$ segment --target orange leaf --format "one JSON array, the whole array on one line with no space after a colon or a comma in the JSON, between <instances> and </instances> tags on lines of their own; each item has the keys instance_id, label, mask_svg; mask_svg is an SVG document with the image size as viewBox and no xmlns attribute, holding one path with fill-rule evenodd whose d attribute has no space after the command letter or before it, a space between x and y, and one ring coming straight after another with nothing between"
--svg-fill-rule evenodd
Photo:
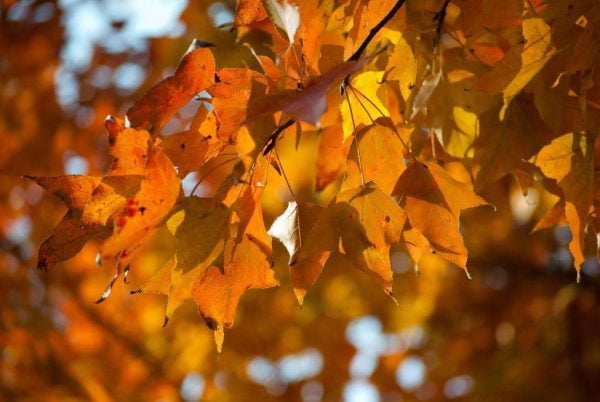
<instances>
[{"instance_id":1,"label":"orange leaf","mask_svg":"<svg viewBox=\"0 0 600 402\"><path fill-rule=\"evenodd\" d=\"M123 208L114 215L113 219L115 227L113 233L103 245L102 252L104 258L125 258L130 256L133 250L138 248L140 244L147 240L152 233L154 228L166 217L179 198L181 185L176 173L169 160L159 148L152 149L148 162L146 178L142 182L139 191L132 197L127 200Z\"/></svg>"},{"instance_id":2,"label":"orange leaf","mask_svg":"<svg viewBox=\"0 0 600 402\"><path fill-rule=\"evenodd\" d=\"M217 130L216 117L212 112L208 112L204 107L200 107L190 129L185 131L168 136L160 145L164 149L166 154L178 169L179 176L183 178L189 173L198 170L203 163L214 157L224 148L225 144L217 140Z\"/></svg>"},{"instance_id":3,"label":"orange leaf","mask_svg":"<svg viewBox=\"0 0 600 402\"><path fill-rule=\"evenodd\" d=\"M398 179L406 167L404 161L404 147L397 133L390 128L378 124L368 126L356 133L360 154L363 174L365 182L374 181L384 193L391 194ZM350 150L346 166L346 176L342 185L341 191L361 185L361 173L355 143Z\"/></svg>"},{"instance_id":4,"label":"orange leaf","mask_svg":"<svg viewBox=\"0 0 600 402\"><path fill-rule=\"evenodd\" d=\"M128 198L132 197L140 189L140 183L146 174L146 167L148 159L150 134L144 130L128 129L124 127L121 121L110 116L104 121L109 135L109 153L112 159L110 168L105 176L93 192L83 211L82 221L86 224L99 224L104 225L113 214L123 207Z\"/></svg>"},{"instance_id":5,"label":"orange leaf","mask_svg":"<svg viewBox=\"0 0 600 402\"><path fill-rule=\"evenodd\" d=\"M239 243L230 241L225 248L223 273L216 267L210 267L202 272L193 286L193 296L198 306L200 314L210 328L215 331L215 338L219 353L222 348L223 330L233 324L236 309L241 297L246 290L253 289L263 289L278 286L278 282L275 278L267 258L258 245L245 235Z\"/></svg>"},{"instance_id":6,"label":"orange leaf","mask_svg":"<svg viewBox=\"0 0 600 402\"><path fill-rule=\"evenodd\" d=\"M84 226L81 221L82 210L90 198L93 190L100 182L101 178L97 177L73 175L72 176L40 177L25 176L38 184L61 199L69 209L53 230L51 234L40 246L37 265L39 269L47 270L56 264L66 260L76 255L90 239L105 236L110 232L102 225L94 225Z\"/></svg>"},{"instance_id":7,"label":"orange leaf","mask_svg":"<svg viewBox=\"0 0 600 402\"><path fill-rule=\"evenodd\" d=\"M401 204L405 209L411 226L423 234L434 250L444 258L466 270L467 254L459 228L459 217L461 210L487 204L485 200L475 194L470 185L456 181L445 170L435 163L428 163L414 162L404 171L392 193L401 199Z\"/></svg>"},{"instance_id":8,"label":"orange leaf","mask_svg":"<svg viewBox=\"0 0 600 402\"><path fill-rule=\"evenodd\" d=\"M211 51L205 47L205 42L194 40L180 62L173 76L168 77L154 86L139 99L127 112L127 117L131 127L146 129L153 133L158 133L161 129L175 114L179 109L200 92L214 84L215 76L215 61Z\"/></svg>"}]
</instances>

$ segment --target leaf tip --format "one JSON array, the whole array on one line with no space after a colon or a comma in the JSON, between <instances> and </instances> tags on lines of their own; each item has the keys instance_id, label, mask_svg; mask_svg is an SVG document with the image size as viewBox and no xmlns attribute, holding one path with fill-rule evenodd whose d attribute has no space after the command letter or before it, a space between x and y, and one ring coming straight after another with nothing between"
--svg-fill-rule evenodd
<instances>
[{"instance_id":1,"label":"leaf tip","mask_svg":"<svg viewBox=\"0 0 600 402\"><path fill-rule=\"evenodd\" d=\"M307 290L305 289L300 289L294 288L294 290L293 290L297 300L300 306L300 309L302 309L305 296L307 292Z\"/></svg>"},{"instance_id":2,"label":"leaf tip","mask_svg":"<svg viewBox=\"0 0 600 402\"><path fill-rule=\"evenodd\" d=\"M399 303L397 299L395 297L393 293L392 289L386 289L385 292L394 302L398 307Z\"/></svg>"},{"instance_id":3,"label":"leaf tip","mask_svg":"<svg viewBox=\"0 0 600 402\"><path fill-rule=\"evenodd\" d=\"M224 329L222 325L219 325L214 331L214 338L217 349L217 353L220 355L222 352L222 348L224 340Z\"/></svg>"}]
</instances>

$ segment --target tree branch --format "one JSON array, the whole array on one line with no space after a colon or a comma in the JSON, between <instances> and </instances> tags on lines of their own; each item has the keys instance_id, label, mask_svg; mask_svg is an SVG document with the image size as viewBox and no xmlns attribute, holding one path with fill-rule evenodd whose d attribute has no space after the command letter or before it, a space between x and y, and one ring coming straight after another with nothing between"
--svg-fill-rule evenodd
<instances>
[{"instance_id":1,"label":"tree branch","mask_svg":"<svg viewBox=\"0 0 600 402\"><path fill-rule=\"evenodd\" d=\"M405 2L405 0L398 0L394 6L390 10L386 16L374 27L370 31L366 38L356 51L352 54L348 60L354 61L358 60L368 45L374 38L377 33L389 22Z\"/></svg>"}]
</instances>

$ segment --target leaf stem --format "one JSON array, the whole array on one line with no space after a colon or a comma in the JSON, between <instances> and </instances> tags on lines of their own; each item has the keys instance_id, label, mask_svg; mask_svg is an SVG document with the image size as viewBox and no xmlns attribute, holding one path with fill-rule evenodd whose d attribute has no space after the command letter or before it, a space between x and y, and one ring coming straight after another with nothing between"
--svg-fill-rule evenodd
<instances>
[{"instance_id":1,"label":"leaf stem","mask_svg":"<svg viewBox=\"0 0 600 402\"><path fill-rule=\"evenodd\" d=\"M355 138L356 144L357 162L358 162L361 180L361 186L364 187L365 185L364 172L361 157L358 137L356 131L356 126L353 112L351 104L348 93L348 92L343 85L345 95L348 105L353 127L353 134Z\"/></svg>"}]
</instances>

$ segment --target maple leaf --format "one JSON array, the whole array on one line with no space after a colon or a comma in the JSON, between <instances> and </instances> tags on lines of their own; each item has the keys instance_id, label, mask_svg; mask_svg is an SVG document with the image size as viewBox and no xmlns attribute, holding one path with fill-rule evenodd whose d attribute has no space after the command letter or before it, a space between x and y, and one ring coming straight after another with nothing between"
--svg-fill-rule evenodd
<instances>
[{"instance_id":1,"label":"maple leaf","mask_svg":"<svg viewBox=\"0 0 600 402\"><path fill-rule=\"evenodd\" d=\"M163 126L168 122L179 109L200 92L214 84L215 70L215 60L210 50L206 48L206 42L194 40L180 62L173 76L168 77L151 88L127 111L127 118L131 127L142 128L157 134Z\"/></svg>"},{"instance_id":2,"label":"maple leaf","mask_svg":"<svg viewBox=\"0 0 600 402\"><path fill-rule=\"evenodd\" d=\"M177 247L175 255L178 269L184 272L197 268L201 270L209 266L222 251L227 238L231 211L225 206L214 199L192 196L183 198L166 223L167 227L171 233L177 240Z\"/></svg>"},{"instance_id":3,"label":"maple leaf","mask_svg":"<svg viewBox=\"0 0 600 402\"><path fill-rule=\"evenodd\" d=\"M387 75L387 79L393 81L398 81L400 91L404 100L407 102L416 83L417 73L417 63L413 51L411 47L404 37L400 35L398 40L394 47L394 50L390 56L386 68L389 73Z\"/></svg>"},{"instance_id":4,"label":"maple leaf","mask_svg":"<svg viewBox=\"0 0 600 402\"><path fill-rule=\"evenodd\" d=\"M191 126L188 130L168 136L160 145L164 149L165 153L177 168L180 177L184 177L189 173L198 170L200 166L210 159L216 156L224 148L226 144L217 139L217 124L215 114L207 111L204 107L200 107L192 122Z\"/></svg>"},{"instance_id":5,"label":"maple leaf","mask_svg":"<svg viewBox=\"0 0 600 402\"><path fill-rule=\"evenodd\" d=\"M541 170L546 177L556 180L564 195L564 213L565 219L571 229L572 237L568 247L574 258L578 276L582 265L585 259L584 250L584 240L587 223L587 218L593 203L594 163L594 138L593 134L585 136L574 133L570 133L557 138L539 152L532 160Z\"/></svg>"},{"instance_id":6,"label":"maple leaf","mask_svg":"<svg viewBox=\"0 0 600 402\"><path fill-rule=\"evenodd\" d=\"M112 160L108 171L91 195L83 210L82 221L85 225L94 224L105 225L110 217L124 206L125 202L139 190L140 184L146 173L146 167L148 160L150 134L146 131L123 127L123 122L109 115L105 121L105 126L108 132L109 154Z\"/></svg>"},{"instance_id":7,"label":"maple leaf","mask_svg":"<svg viewBox=\"0 0 600 402\"><path fill-rule=\"evenodd\" d=\"M367 57L357 61L348 61L336 66L324 74L316 78L306 85L305 89L299 90L289 90L259 98L249 109L246 121L251 121L257 117L269 113L273 113L277 111L283 111L298 120L306 122L314 125L318 125L320 119L327 107L327 99L326 95L331 87L346 77L362 68L371 58Z\"/></svg>"},{"instance_id":8,"label":"maple leaf","mask_svg":"<svg viewBox=\"0 0 600 402\"><path fill-rule=\"evenodd\" d=\"M300 249L298 256L298 262L302 262L309 258L320 260L323 252L338 250L338 244L341 240L343 252L353 264L357 268L370 275L383 287L385 292L392 296L392 273L389 256L390 246L399 241L406 214L391 197L380 190L372 181L363 186L349 189L340 193L317 218ZM317 271L311 266L312 272Z\"/></svg>"},{"instance_id":9,"label":"maple leaf","mask_svg":"<svg viewBox=\"0 0 600 402\"><path fill-rule=\"evenodd\" d=\"M125 205L113 215L114 227L112 235L105 241L102 247L102 256L106 259L119 259L119 265L126 266L133 257L134 252L138 251L142 244L149 239L155 229L169 213L179 198L181 190L181 183L174 168L169 160L159 148L149 150L150 154L146 168L147 172L146 176L140 185L139 191L126 201Z\"/></svg>"},{"instance_id":10,"label":"maple leaf","mask_svg":"<svg viewBox=\"0 0 600 402\"><path fill-rule=\"evenodd\" d=\"M278 282L275 278L267 257L256 243L245 235L240 242L228 241L224 254L224 263L223 272L217 267L210 267L202 272L193 285L193 297L197 304L200 314L210 328L215 331L215 339L218 351L221 352L224 335L224 329L230 327L233 323L235 312L241 296L246 291L250 289L263 289L278 286Z\"/></svg>"},{"instance_id":11,"label":"maple leaf","mask_svg":"<svg viewBox=\"0 0 600 402\"><path fill-rule=\"evenodd\" d=\"M289 262L292 285L296 296L300 304L302 304L306 293L319 277L324 266L329 256L330 252L326 251L321 252L314 256L309 256L298 261L298 254L302 246L302 239L307 238L316 221L324 208L315 204L302 204L298 205L295 201L290 201L288 205L287 209L274 221L268 232L269 235L279 240L285 247L289 255Z\"/></svg>"},{"instance_id":12,"label":"maple leaf","mask_svg":"<svg viewBox=\"0 0 600 402\"><path fill-rule=\"evenodd\" d=\"M84 207L91 197L93 190L101 183L101 178L97 177L74 175L43 177L23 176L39 184L50 193L61 199L69 209L53 230L51 234L40 246L37 265L39 269L47 270L56 264L72 257L77 254L90 239L105 236L110 232L107 228L101 225L83 225L81 220Z\"/></svg>"},{"instance_id":13,"label":"maple leaf","mask_svg":"<svg viewBox=\"0 0 600 402\"><path fill-rule=\"evenodd\" d=\"M346 175L340 191L361 185L361 174L364 182L373 181L385 194L391 194L398 179L405 168L404 157L405 147L397 132L386 126L377 123L367 126L355 134L358 141L350 151L346 166ZM358 154L356 149L357 145L359 149Z\"/></svg>"},{"instance_id":14,"label":"maple leaf","mask_svg":"<svg viewBox=\"0 0 600 402\"><path fill-rule=\"evenodd\" d=\"M459 182L453 178L439 165L429 162L412 162L400 177L392 194L402 199L400 203L406 211L408 219L412 227L417 230L428 240L430 245L436 253L453 263L466 270L467 251L463 243L462 236L459 230L459 217L461 210L487 204L485 200L475 194L470 185Z\"/></svg>"}]
</instances>

